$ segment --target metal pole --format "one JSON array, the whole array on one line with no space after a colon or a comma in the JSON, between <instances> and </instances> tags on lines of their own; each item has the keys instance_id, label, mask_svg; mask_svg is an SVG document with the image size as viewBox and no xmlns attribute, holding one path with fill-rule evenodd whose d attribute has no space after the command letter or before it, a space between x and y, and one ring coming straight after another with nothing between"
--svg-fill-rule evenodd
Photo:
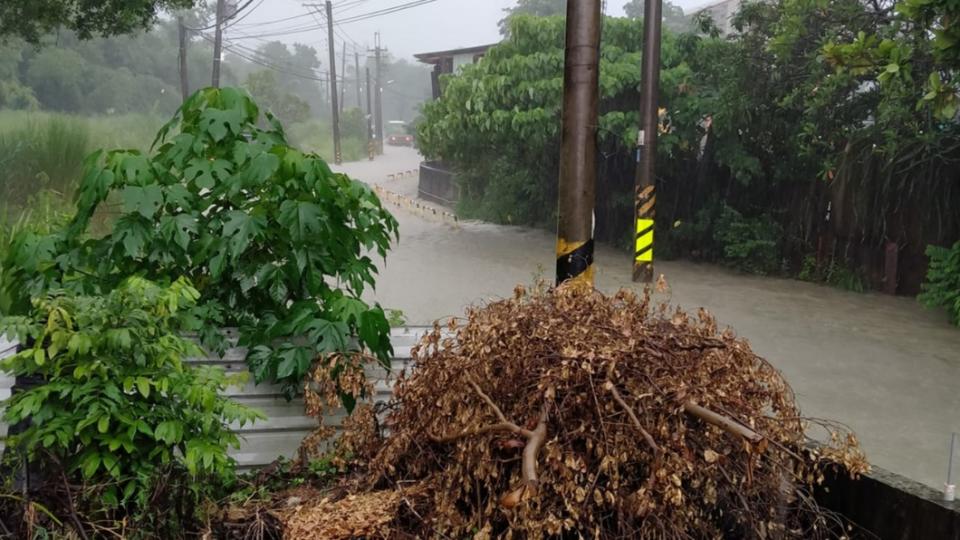
<instances>
[{"instance_id":1,"label":"metal pole","mask_svg":"<svg viewBox=\"0 0 960 540\"><path fill-rule=\"evenodd\" d=\"M212 86L219 89L220 83L221 62L222 52L222 26L224 15L225 0L218 0L216 10L216 25L214 45L214 53L212 73Z\"/></svg>"},{"instance_id":2,"label":"metal pole","mask_svg":"<svg viewBox=\"0 0 960 540\"><path fill-rule=\"evenodd\" d=\"M380 44L380 35L376 32L375 39L375 48L376 70L375 77L376 89L375 102L376 106L375 123L376 145L378 154L383 154L383 126L382 95L383 89L381 75L381 56L382 50Z\"/></svg>"},{"instance_id":3,"label":"metal pole","mask_svg":"<svg viewBox=\"0 0 960 540\"><path fill-rule=\"evenodd\" d=\"M358 109L362 110L363 106L362 104L361 89L361 75L359 69L359 52L355 52L355 76L356 86L357 108Z\"/></svg>"},{"instance_id":4,"label":"metal pole","mask_svg":"<svg viewBox=\"0 0 960 540\"><path fill-rule=\"evenodd\" d=\"M556 276L557 284L567 281L593 287L593 214L595 198L599 85L599 65L601 0L568 0L567 7L561 145Z\"/></svg>"},{"instance_id":5,"label":"metal pole","mask_svg":"<svg viewBox=\"0 0 960 540\"><path fill-rule=\"evenodd\" d=\"M179 33L179 47L178 58L179 68L180 88L183 102L185 102L189 95L188 69L187 56L187 29L184 23L182 16L178 16L177 20Z\"/></svg>"},{"instance_id":6,"label":"metal pole","mask_svg":"<svg viewBox=\"0 0 960 540\"><path fill-rule=\"evenodd\" d=\"M373 120L371 100L371 75L369 67L366 67L366 111L368 142L368 156L370 160L374 160L375 151L373 137Z\"/></svg>"},{"instance_id":7,"label":"metal pole","mask_svg":"<svg viewBox=\"0 0 960 540\"><path fill-rule=\"evenodd\" d=\"M337 88L337 77L335 61L335 46L333 25L332 4L330 0L326 0L325 4L328 32L328 43L330 67L330 79L332 118L334 145L334 161L337 165L342 163L339 110Z\"/></svg>"},{"instance_id":8,"label":"metal pole","mask_svg":"<svg viewBox=\"0 0 960 540\"><path fill-rule=\"evenodd\" d=\"M659 95L662 0L646 0L644 10L644 25L642 65L642 77L640 119L641 125L638 137L638 165L636 170L635 191L635 249L633 269L633 281L652 282L654 277L654 228L656 193L656 176L655 172L659 118L658 109Z\"/></svg>"},{"instance_id":9,"label":"metal pole","mask_svg":"<svg viewBox=\"0 0 960 540\"><path fill-rule=\"evenodd\" d=\"M346 74L345 61L346 63L346 49L347 45L345 39L342 43L341 70L341 75L343 79L340 86L339 107L340 114L342 115L343 113L345 102Z\"/></svg>"}]
</instances>

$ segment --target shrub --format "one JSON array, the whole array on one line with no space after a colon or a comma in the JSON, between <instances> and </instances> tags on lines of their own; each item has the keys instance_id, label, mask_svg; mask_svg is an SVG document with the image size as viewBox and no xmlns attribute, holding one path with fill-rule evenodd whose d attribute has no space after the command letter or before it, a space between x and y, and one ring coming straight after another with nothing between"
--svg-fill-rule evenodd
<instances>
[{"instance_id":1,"label":"shrub","mask_svg":"<svg viewBox=\"0 0 960 540\"><path fill-rule=\"evenodd\" d=\"M928 307L942 307L946 309L952 323L960 326L960 240L950 248L938 246L929 246L926 252L930 260L926 281L922 286L923 291L918 297L921 302Z\"/></svg>"},{"instance_id":2,"label":"shrub","mask_svg":"<svg viewBox=\"0 0 960 540\"><path fill-rule=\"evenodd\" d=\"M136 150L99 151L89 156L77 198L77 215L67 229L48 236L25 234L16 239L4 263L5 283L23 306L28 298L59 287L90 294L108 290L133 274L164 282L183 275L196 284L201 296L191 314L191 328L201 332L205 344L215 348L223 344L219 326L239 326L242 345L251 350L247 360L257 381L276 380L283 382L289 396L294 394L317 355L363 347L387 364L390 355L389 326L382 308L360 300L366 288L373 286L376 269L368 251L384 256L398 224L366 185L332 171L321 158L290 147L280 124L269 112L263 119L256 104L241 90L208 88L195 93L158 135L155 148L148 155ZM111 232L100 238L87 237L92 215L112 196L122 203ZM334 365L333 380L341 371Z\"/></svg>"},{"instance_id":3,"label":"shrub","mask_svg":"<svg viewBox=\"0 0 960 540\"><path fill-rule=\"evenodd\" d=\"M81 514L88 507L117 521L127 519L138 535L161 535L167 515L173 528L191 521L201 500L213 494L214 488L232 479L233 461L227 454L228 447L238 447L238 438L228 429L231 422L247 423L262 416L217 394L230 383L222 369L185 367L183 358L200 354L198 346L180 336L181 322L178 317L197 300L199 293L182 278L165 288L140 278L131 278L106 296L76 296L53 294L34 301L35 310L29 317L10 317L0 320L0 331L32 345L0 364L5 372L42 380L39 385L13 395L3 416L10 425L29 419L29 426L9 442L31 457L43 457L44 466L54 473L47 476L83 486L79 496Z\"/></svg>"},{"instance_id":4,"label":"shrub","mask_svg":"<svg viewBox=\"0 0 960 540\"><path fill-rule=\"evenodd\" d=\"M745 218L736 210L724 203L714 225L714 239L722 251L721 260L737 269L751 273L764 275L775 272L779 269L780 240L783 235L781 227L767 216L755 218Z\"/></svg>"}]
</instances>

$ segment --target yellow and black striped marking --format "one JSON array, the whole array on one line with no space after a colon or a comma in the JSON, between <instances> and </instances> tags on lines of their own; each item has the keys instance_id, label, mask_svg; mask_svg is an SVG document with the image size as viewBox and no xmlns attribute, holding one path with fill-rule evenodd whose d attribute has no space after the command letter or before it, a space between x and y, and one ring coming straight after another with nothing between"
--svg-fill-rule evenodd
<instances>
[{"instance_id":1,"label":"yellow and black striped marking","mask_svg":"<svg viewBox=\"0 0 960 540\"><path fill-rule=\"evenodd\" d=\"M637 226L635 255L635 261L639 263L653 263L653 257L654 223L652 219L637 219Z\"/></svg>"},{"instance_id":2,"label":"yellow and black striped marking","mask_svg":"<svg viewBox=\"0 0 960 540\"><path fill-rule=\"evenodd\" d=\"M592 287L594 282L594 270L593 266L594 256L594 243L593 239L583 242L569 242L561 238L557 241L557 260L556 267L557 285L566 282Z\"/></svg>"},{"instance_id":3,"label":"yellow and black striped marking","mask_svg":"<svg viewBox=\"0 0 960 540\"><path fill-rule=\"evenodd\" d=\"M651 185L639 190L637 194L635 249L634 274L634 281L651 282L653 278L654 248L654 223L656 197L655 192L655 187Z\"/></svg>"}]
</instances>

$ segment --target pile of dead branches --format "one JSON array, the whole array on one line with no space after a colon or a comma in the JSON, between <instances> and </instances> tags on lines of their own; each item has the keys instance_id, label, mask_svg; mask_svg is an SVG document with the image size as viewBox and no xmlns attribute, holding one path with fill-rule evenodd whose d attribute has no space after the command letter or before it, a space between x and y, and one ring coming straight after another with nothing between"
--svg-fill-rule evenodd
<instances>
[{"instance_id":1,"label":"pile of dead branches","mask_svg":"<svg viewBox=\"0 0 960 540\"><path fill-rule=\"evenodd\" d=\"M454 338L438 327L422 341L415 354L417 368L395 386L395 409L388 418L389 437L373 443L361 489L374 494L393 489L391 503L403 517L390 524L395 537L477 538L810 538L839 536L837 529L812 501L811 492L827 466L840 465L855 475L868 467L852 434L836 433L826 446L812 447L791 390L778 371L702 309L696 316L652 304L649 297L623 291L612 298L593 291L562 288L536 293L517 292L514 298L469 310L465 324L450 323ZM378 523L380 535L388 524Z\"/></svg>"}]
</instances>

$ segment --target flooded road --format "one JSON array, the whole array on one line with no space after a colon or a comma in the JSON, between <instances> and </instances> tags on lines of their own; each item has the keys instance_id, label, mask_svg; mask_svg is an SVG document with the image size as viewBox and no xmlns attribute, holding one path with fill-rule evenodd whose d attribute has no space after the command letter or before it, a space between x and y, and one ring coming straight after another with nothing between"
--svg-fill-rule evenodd
<instances>
[{"instance_id":1,"label":"flooded road","mask_svg":"<svg viewBox=\"0 0 960 540\"><path fill-rule=\"evenodd\" d=\"M690 311L703 306L750 341L756 351L782 370L795 392L806 416L839 420L855 429L872 463L942 490L950 431L960 431L960 329L949 326L943 313L924 309L914 299L848 292L799 281L742 275L717 266L678 261L657 263L656 272L664 274L671 288L670 301ZM439 318L462 314L465 306L509 295L516 284L530 285L538 276L551 280L554 266L554 235L544 231L471 222L454 227L452 223L421 209L388 205L400 223L400 240L383 264L375 297L383 306L403 310L410 324L428 324ZM414 149L388 147L376 161L345 164L338 169L366 182L412 198L416 196L416 176L387 180L388 175L417 169L420 158ZM630 255L600 245L596 254L597 286L608 293L622 287L632 288Z\"/></svg>"}]
</instances>

